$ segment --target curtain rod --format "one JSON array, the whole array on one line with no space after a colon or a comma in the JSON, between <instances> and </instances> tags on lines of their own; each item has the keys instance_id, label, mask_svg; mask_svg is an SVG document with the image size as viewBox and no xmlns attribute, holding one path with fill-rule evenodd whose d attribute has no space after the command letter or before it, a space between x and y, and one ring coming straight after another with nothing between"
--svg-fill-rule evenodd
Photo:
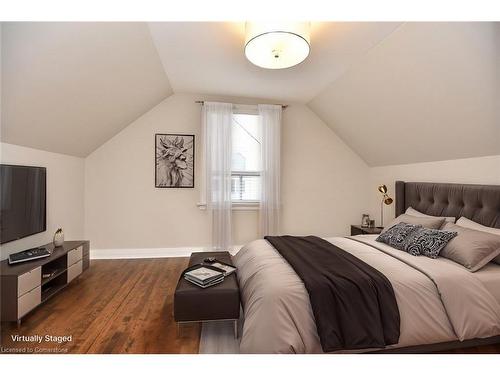
<instances>
[{"instance_id":1,"label":"curtain rod","mask_svg":"<svg viewBox=\"0 0 500 375\"><path fill-rule=\"evenodd\" d=\"M282 109L286 109L288 106L289 105L277 104L275 105L281 105ZM204 105L204 101L195 101L195 103L199 104ZM244 105L246 104L242 104L240 105ZM237 105L239 104L234 104Z\"/></svg>"}]
</instances>

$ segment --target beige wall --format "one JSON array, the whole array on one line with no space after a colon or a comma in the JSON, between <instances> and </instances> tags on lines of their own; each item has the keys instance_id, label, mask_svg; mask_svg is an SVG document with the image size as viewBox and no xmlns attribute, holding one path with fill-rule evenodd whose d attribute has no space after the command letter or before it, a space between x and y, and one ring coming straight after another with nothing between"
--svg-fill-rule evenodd
<instances>
[{"instance_id":1,"label":"beige wall","mask_svg":"<svg viewBox=\"0 0 500 375\"><path fill-rule=\"evenodd\" d=\"M366 164L321 121L306 105L289 106L284 112L282 140L282 199L283 203L282 232L294 234L313 234L322 236L345 235L350 232L350 224L358 222L368 202L366 188L368 181L369 169Z\"/></svg>"},{"instance_id":2,"label":"beige wall","mask_svg":"<svg viewBox=\"0 0 500 375\"><path fill-rule=\"evenodd\" d=\"M370 180L368 193L370 197L370 213L377 221L378 226L380 219L380 203L381 197L376 188L381 184L386 184L389 189L389 194L394 198L395 187L394 186L395 181L400 180L404 181L462 183L483 184L495 184L500 185L500 155L495 156L463 159L443 161L376 167L370 169ZM395 205L393 204L384 208L385 224L394 217Z\"/></svg>"},{"instance_id":3,"label":"beige wall","mask_svg":"<svg viewBox=\"0 0 500 375\"><path fill-rule=\"evenodd\" d=\"M204 247L210 243L210 227L207 213L196 206L200 196L200 106L193 102L198 99L218 99L199 96L177 94L165 100L106 143L85 159L2 143L1 158L2 163L46 166L48 170L48 231L6 244L1 248L2 260L10 253L49 242L55 229L60 226L64 228L67 239L87 238L91 240L93 249L127 249ZM305 105L291 105L284 111L282 142L282 227L285 234L347 235L350 223L358 223L362 212L367 212L379 221L379 195L375 188L382 183L388 184L390 193L394 197L394 180L469 183L500 184L500 156L369 168L312 112ZM191 133L196 135L196 189L154 189L154 136L156 132ZM243 244L257 237L258 211L234 211L234 240L236 244ZM394 215L393 205L384 209L387 220ZM245 100L232 98L237 103Z\"/></svg>"},{"instance_id":4,"label":"beige wall","mask_svg":"<svg viewBox=\"0 0 500 375\"><path fill-rule=\"evenodd\" d=\"M200 106L193 101L203 99L219 99L185 94L175 94L162 102L111 139L86 158L85 169L85 191L86 195L85 232L94 249L153 248L169 248L193 246L207 246L210 242L209 214L196 206L200 196ZM282 142L282 184L283 210L282 227L284 232L298 234L338 235L347 234L350 222L356 222L367 203L365 191L368 180L368 167L312 112L305 105L291 105L284 112ZM155 189L154 184L154 133L175 133L196 134L195 189ZM234 211L234 243L241 244L257 238L258 211ZM242 99L224 98L239 103L250 102Z\"/></svg>"},{"instance_id":5,"label":"beige wall","mask_svg":"<svg viewBox=\"0 0 500 375\"><path fill-rule=\"evenodd\" d=\"M90 238L93 249L129 249L202 247L210 244L210 227L208 213L195 206L200 197L200 106L193 102L199 99L219 99L202 96L176 94L165 100L103 145L85 159L2 143L1 158L2 163L46 166L48 170L48 231L6 244L1 249L2 259L12 252L49 242L55 229L60 226L64 228L67 239ZM394 195L394 180L469 183L500 184L500 156L368 168L319 118L304 105L291 105L284 111L282 141L282 228L284 233L328 236L348 234L350 223L359 223L362 212L367 212L379 221L379 195L375 188L382 183L388 184L390 194ZM196 184L194 189L154 189L154 136L155 132L196 134ZM234 211L234 243L243 244L257 237L258 211ZM393 205L384 209L387 220L394 215ZM220 98L245 103L243 99Z\"/></svg>"},{"instance_id":6,"label":"beige wall","mask_svg":"<svg viewBox=\"0 0 500 375\"><path fill-rule=\"evenodd\" d=\"M15 241L7 243L1 246L1 259L5 259L8 254L51 242L54 232L59 227L63 228L67 240L84 239L84 159L55 153L47 152L5 143L1 143L1 163L47 167L47 231Z\"/></svg>"}]
</instances>

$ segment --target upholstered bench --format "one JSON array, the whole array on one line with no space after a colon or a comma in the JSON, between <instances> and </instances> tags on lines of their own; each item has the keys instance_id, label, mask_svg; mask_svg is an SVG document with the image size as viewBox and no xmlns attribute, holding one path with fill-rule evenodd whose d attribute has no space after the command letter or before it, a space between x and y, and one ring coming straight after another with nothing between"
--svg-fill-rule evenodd
<instances>
[{"instance_id":1,"label":"upholstered bench","mask_svg":"<svg viewBox=\"0 0 500 375\"><path fill-rule=\"evenodd\" d=\"M180 323L185 323L209 321L222 320L234 320L234 327L235 337L238 337L237 327L237 323L240 313L240 302L239 291L236 273L233 273L224 279L222 283L203 289L187 281L182 277L179 279L174 296L174 318L178 325L180 331ZM191 254L189 265L190 266L202 263L207 257L214 257L218 260L228 264L232 264L231 255L227 252L199 252Z\"/></svg>"}]
</instances>

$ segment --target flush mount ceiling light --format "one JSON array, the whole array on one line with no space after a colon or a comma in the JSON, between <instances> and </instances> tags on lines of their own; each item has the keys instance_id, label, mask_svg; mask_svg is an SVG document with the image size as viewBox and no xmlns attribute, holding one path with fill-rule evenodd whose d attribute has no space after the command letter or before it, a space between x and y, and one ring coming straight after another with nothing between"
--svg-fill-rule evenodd
<instances>
[{"instance_id":1,"label":"flush mount ceiling light","mask_svg":"<svg viewBox=\"0 0 500 375\"><path fill-rule=\"evenodd\" d=\"M268 69L284 69L298 64L305 60L309 54L310 50L310 22L286 23L257 23L247 22L245 29L246 33L245 48L245 54L248 60L257 66Z\"/></svg>"}]
</instances>

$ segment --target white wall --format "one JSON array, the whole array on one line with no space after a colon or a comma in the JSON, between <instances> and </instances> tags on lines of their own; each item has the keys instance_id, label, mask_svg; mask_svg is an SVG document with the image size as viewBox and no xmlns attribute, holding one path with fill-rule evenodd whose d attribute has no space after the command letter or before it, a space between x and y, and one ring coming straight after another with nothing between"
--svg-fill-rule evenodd
<instances>
[{"instance_id":1,"label":"white wall","mask_svg":"<svg viewBox=\"0 0 500 375\"><path fill-rule=\"evenodd\" d=\"M67 239L91 239L92 249L130 249L204 247L210 243L210 227L207 213L196 206L200 196L200 107L194 100L215 98L176 94L165 100L106 143L85 159L1 143L1 163L46 166L48 175L48 228L45 232L3 245L1 249L2 259L12 252L50 242L55 229L60 226L64 228ZM395 180L493 184L500 184L500 156L368 168L319 118L304 105L291 105L284 111L282 142L282 228L284 233L328 236L348 234L350 223L359 223L361 213L368 212L378 221L380 196L376 189L380 183L388 184L390 194L394 197L394 184ZM191 133L196 135L196 183L194 189L154 189L154 136L156 132ZM234 211L234 238L236 244L243 244L257 237L258 211ZM393 216L393 205L385 208L386 222ZM246 100L232 98L236 103Z\"/></svg>"},{"instance_id":2,"label":"white wall","mask_svg":"<svg viewBox=\"0 0 500 375\"><path fill-rule=\"evenodd\" d=\"M381 194L376 190L379 185L384 184L388 186L390 196L394 198L395 188L395 181L400 180L410 182L434 182L457 183L486 184L493 184L500 185L500 155L494 156L462 159L434 162L396 165L380 167L375 167L370 169L370 181L369 185L370 205L370 213L377 221L379 226ZM385 206L384 213L386 223L394 217L395 207L395 203L390 206Z\"/></svg>"},{"instance_id":3,"label":"white wall","mask_svg":"<svg viewBox=\"0 0 500 375\"><path fill-rule=\"evenodd\" d=\"M47 231L4 244L0 247L1 259L5 259L8 254L51 242L55 230L60 227L64 230L66 240L84 239L84 159L76 157L28 148L0 142L1 152L1 163L23 165L47 167Z\"/></svg>"},{"instance_id":4,"label":"white wall","mask_svg":"<svg viewBox=\"0 0 500 375\"><path fill-rule=\"evenodd\" d=\"M86 238L90 239L93 249L154 248L171 248L193 246L206 246L210 244L210 229L208 213L195 206L200 196L200 106L194 100L231 100L238 103L259 102L254 100L176 94L163 101L88 156L85 163L85 189L86 199L85 228ZM312 112L305 105L291 105L284 111L283 124L282 158L283 232L295 234L341 235L348 233L350 222L357 222L368 201L365 194L369 171L367 166ZM175 133L196 134L195 189L155 189L154 184L154 133ZM234 244L241 244L257 238L258 211L234 211Z\"/></svg>"},{"instance_id":5,"label":"white wall","mask_svg":"<svg viewBox=\"0 0 500 375\"><path fill-rule=\"evenodd\" d=\"M350 224L358 222L368 203L366 188L368 182L369 168L347 145L305 105L289 106L284 112L283 119L282 148L282 198L283 204L282 229L285 234L312 234L322 236L345 235L350 233Z\"/></svg>"}]
</instances>

